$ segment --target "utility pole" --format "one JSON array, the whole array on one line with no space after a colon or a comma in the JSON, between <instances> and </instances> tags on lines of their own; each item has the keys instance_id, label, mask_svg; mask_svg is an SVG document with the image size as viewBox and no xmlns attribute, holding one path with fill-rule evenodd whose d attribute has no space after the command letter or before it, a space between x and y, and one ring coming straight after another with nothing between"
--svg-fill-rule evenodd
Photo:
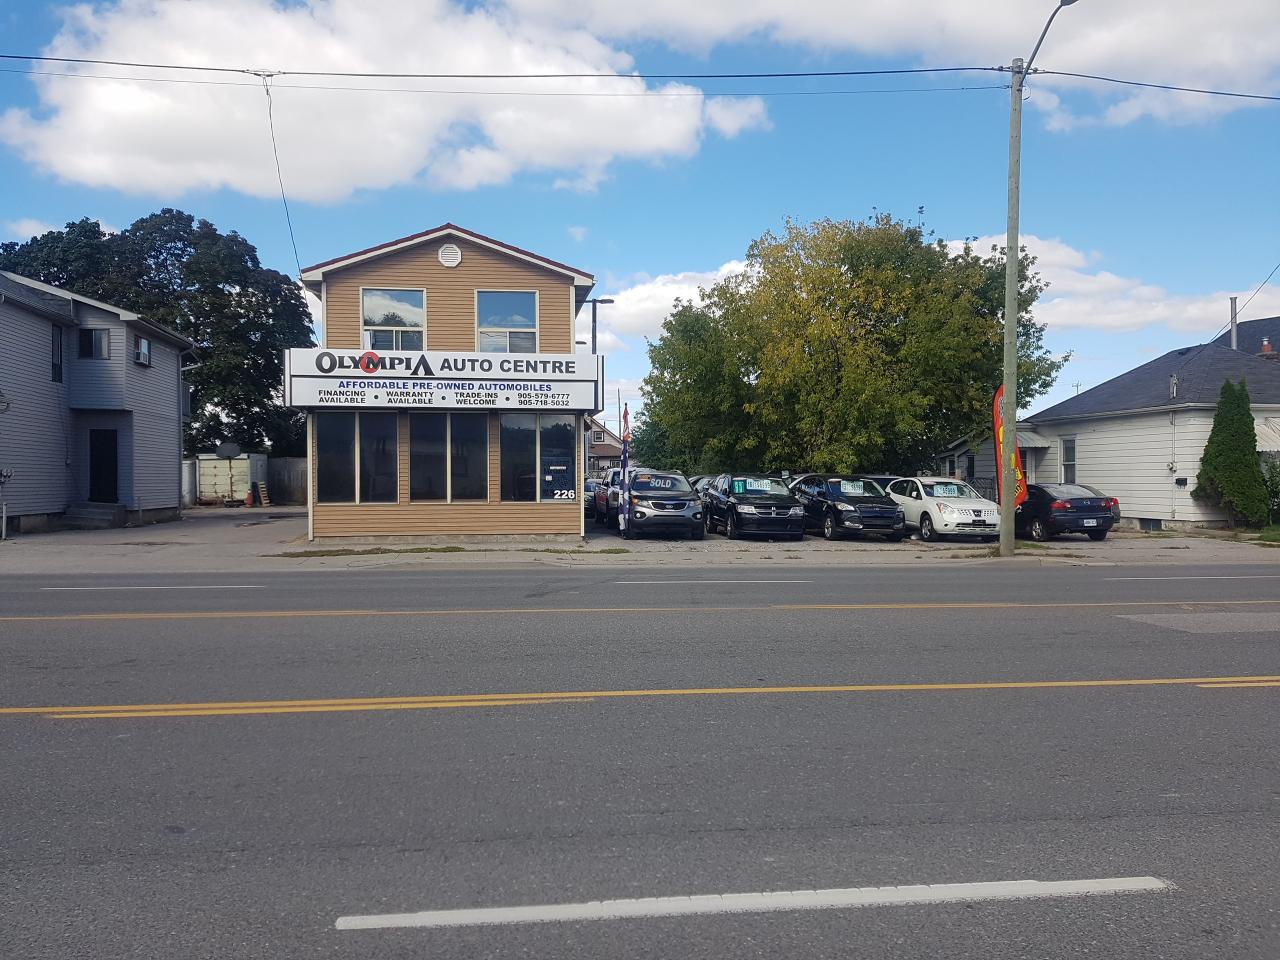
<instances>
[{"instance_id":1,"label":"utility pole","mask_svg":"<svg viewBox=\"0 0 1280 960\"><path fill-rule=\"evenodd\" d=\"M1003 463L997 466L1000 494L1000 523L999 554L1003 557L1013 556L1015 546L1014 523L1016 506L1017 422L1017 393L1019 260L1020 165L1023 85L1038 52L1058 12L1077 0L1060 0L1049 17L1027 62L1015 57L1011 65L1011 100L1009 148L1003 367L1003 401L1001 416L1004 426Z\"/></svg>"},{"instance_id":2,"label":"utility pole","mask_svg":"<svg viewBox=\"0 0 1280 960\"><path fill-rule=\"evenodd\" d=\"M1238 350L1238 334L1237 311L1237 297L1233 295L1230 299L1230 346L1232 350Z\"/></svg>"}]
</instances>

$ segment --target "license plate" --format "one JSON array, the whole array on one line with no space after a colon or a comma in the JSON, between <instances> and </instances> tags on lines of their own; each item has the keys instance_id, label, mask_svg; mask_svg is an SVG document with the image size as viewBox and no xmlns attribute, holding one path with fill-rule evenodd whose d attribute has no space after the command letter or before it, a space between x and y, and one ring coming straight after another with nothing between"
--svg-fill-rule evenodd
<instances>
[{"instance_id":1,"label":"license plate","mask_svg":"<svg viewBox=\"0 0 1280 960\"><path fill-rule=\"evenodd\" d=\"M1087 519L1083 521L1083 526L1090 527L1097 526L1097 519Z\"/></svg>"}]
</instances>

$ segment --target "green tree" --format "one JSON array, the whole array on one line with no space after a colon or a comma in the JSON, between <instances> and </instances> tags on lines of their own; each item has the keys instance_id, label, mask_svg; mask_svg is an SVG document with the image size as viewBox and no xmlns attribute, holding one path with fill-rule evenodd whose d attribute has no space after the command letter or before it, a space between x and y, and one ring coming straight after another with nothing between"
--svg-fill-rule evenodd
<instances>
[{"instance_id":1,"label":"green tree","mask_svg":"<svg viewBox=\"0 0 1280 960\"><path fill-rule=\"evenodd\" d=\"M1001 378L1004 257L999 248L982 257L967 244L956 254L917 225L878 215L864 222L822 220L803 226L789 221L782 236L766 233L749 248L746 269L704 291L701 305L678 303L650 351L652 371L645 383L646 417L661 423L686 465L709 469L806 468L839 471L886 469L907 472L923 467L951 439L989 428L991 401ZM1045 285L1032 271L1034 259L1021 255L1019 395L1024 404L1050 387L1067 358L1053 358L1043 346L1044 329L1032 319L1031 309Z\"/></svg>"},{"instance_id":2,"label":"green tree","mask_svg":"<svg viewBox=\"0 0 1280 960\"><path fill-rule=\"evenodd\" d=\"M284 349L312 345L310 317L300 286L285 274L262 267L255 247L237 233L221 233L210 223L177 210L165 209L140 219L118 234L105 234L97 222L86 218L23 243L0 243L0 268L117 305L175 329L192 340L196 350L186 361L199 364L185 375L193 390L192 417L184 440L189 453L206 450L227 439L247 449L267 449L279 454L301 453L303 442L302 417L280 405Z\"/></svg>"},{"instance_id":3,"label":"green tree","mask_svg":"<svg viewBox=\"0 0 1280 960\"><path fill-rule=\"evenodd\" d=\"M1268 520L1269 502L1266 482L1258 455L1255 423L1245 380L1236 385L1227 379L1222 386L1211 431L1202 456L1200 469L1192 495L1203 502L1226 511L1233 521L1240 521L1252 526L1260 526Z\"/></svg>"},{"instance_id":4,"label":"green tree","mask_svg":"<svg viewBox=\"0 0 1280 960\"><path fill-rule=\"evenodd\" d=\"M665 429L661 424L644 419L633 429L630 449L633 462L656 469L671 469L675 458L669 447Z\"/></svg>"}]
</instances>

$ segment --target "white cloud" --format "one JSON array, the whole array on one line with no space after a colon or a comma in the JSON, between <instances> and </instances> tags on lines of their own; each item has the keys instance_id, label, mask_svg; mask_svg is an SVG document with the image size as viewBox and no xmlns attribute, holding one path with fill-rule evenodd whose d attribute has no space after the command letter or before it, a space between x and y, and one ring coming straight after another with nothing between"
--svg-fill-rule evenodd
<instances>
[{"instance_id":1,"label":"white cloud","mask_svg":"<svg viewBox=\"0 0 1280 960\"><path fill-rule=\"evenodd\" d=\"M652 277L644 275L634 278L630 285L606 296L613 298L615 303L598 307L600 336L656 338L660 333L663 320L669 315L676 299L699 301L699 290L745 268L744 262L735 260L708 271L689 271ZM590 331L590 309L579 314L578 326L581 332L584 322L587 335Z\"/></svg>"},{"instance_id":2,"label":"white cloud","mask_svg":"<svg viewBox=\"0 0 1280 960\"><path fill-rule=\"evenodd\" d=\"M1103 256L1096 252L1081 251L1061 241L1024 234L1020 241L1038 260L1035 268L1051 285L1035 305L1035 318L1056 332L1071 329L1122 332L1162 325L1194 342L1211 336L1229 319L1229 296L1238 295L1242 304L1252 290L1213 291L1200 294L1176 294L1139 278L1118 275L1099 266ZM1258 293L1242 319L1280 314L1280 291L1270 285ZM1003 246L1004 236L979 237L973 244L977 251L984 254L992 244ZM1183 345L1170 341L1170 347Z\"/></svg>"},{"instance_id":3,"label":"white cloud","mask_svg":"<svg viewBox=\"0 0 1280 960\"><path fill-rule=\"evenodd\" d=\"M592 190L618 160L658 161L693 155L708 130L728 137L768 122L761 105L753 101L707 100L697 88L675 82L653 87L635 77L520 82L495 80L438 81L329 79L280 76L273 80L275 123L285 181L291 196L314 201L338 200L354 192L422 180L439 188L469 189L504 182L522 172L552 174L558 186ZM372 16L365 0L124 0L65 7L63 28L44 52L62 57L312 69L446 73L629 73L631 57L574 26L529 21L507 9L446 0L384 0ZM12 108L0 115L0 138L29 162L67 181L148 194L227 189L267 198L277 191L262 87L246 76L247 86L169 84L38 77L39 109ZM434 93L296 89L316 83L354 87L413 87ZM510 92L624 94L580 97L504 95ZM94 71L130 77L128 67Z\"/></svg>"},{"instance_id":4,"label":"white cloud","mask_svg":"<svg viewBox=\"0 0 1280 960\"><path fill-rule=\"evenodd\" d=\"M34 218L20 218L15 220L5 222L3 226L6 233L14 239L25 241L52 231L56 231L62 228Z\"/></svg>"},{"instance_id":5,"label":"white cloud","mask_svg":"<svg viewBox=\"0 0 1280 960\"><path fill-rule=\"evenodd\" d=\"M569 226L567 231L571 238L577 242L581 243L585 240L588 234L588 228L585 226Z\"/></svg>"},{"instance_id":6,"label":"white cloud","mask_svg":"<svg viewBox=\"0 0 1280 960\"><path fill-rule=\"evenodd\" d=\"M827 54L848 51L931 66L1007 64L1013 56L1027 56L1053 6L1052 0L988 0L980 4L938 0L887 3L882 0L814 0L786 5L773 0L650 0L644 4L584 3L579 0L506 0L507 6L527 20L566 29L586 29L601 37L624 41L657 41L678 49L702 53L722 44L754 39L792 45ZM1062 10L1038 59L1039 67L1195 86L1270 92L1280 91L1280 20L1272 3L1256 0L1130 0L1083 4ZM1248 105L1245 101L1228 101L1200 96L1100 86L1089 81L1036 77L1030 106L1049 112L1051 125L1065 127L1087 122L1122 124L1143 116L1175 121L1197 120ZM1051 93L1095 91L1101 99L1084 98L1072 114Z\"/></svg>"}]
</instances>

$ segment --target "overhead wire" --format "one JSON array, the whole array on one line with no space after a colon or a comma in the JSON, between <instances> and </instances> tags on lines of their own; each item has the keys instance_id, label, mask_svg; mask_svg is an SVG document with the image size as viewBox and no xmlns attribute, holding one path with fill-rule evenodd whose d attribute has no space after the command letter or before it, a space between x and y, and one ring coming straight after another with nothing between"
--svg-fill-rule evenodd
<instances>
[{"instance_id":1,"label":"overhead wire","mask_svg":"<svg viewBox=\"0 0 1280 960\"><path fill-rule=\"evenodd\" d=\"M276 135L274 126L273 107L273 102L271 90L271 75L264 71L260 77L266 98L269 130L278 183L296 267L300 279L302 274L296 240L282 174Z\"/></svg>"}]
</instances>

